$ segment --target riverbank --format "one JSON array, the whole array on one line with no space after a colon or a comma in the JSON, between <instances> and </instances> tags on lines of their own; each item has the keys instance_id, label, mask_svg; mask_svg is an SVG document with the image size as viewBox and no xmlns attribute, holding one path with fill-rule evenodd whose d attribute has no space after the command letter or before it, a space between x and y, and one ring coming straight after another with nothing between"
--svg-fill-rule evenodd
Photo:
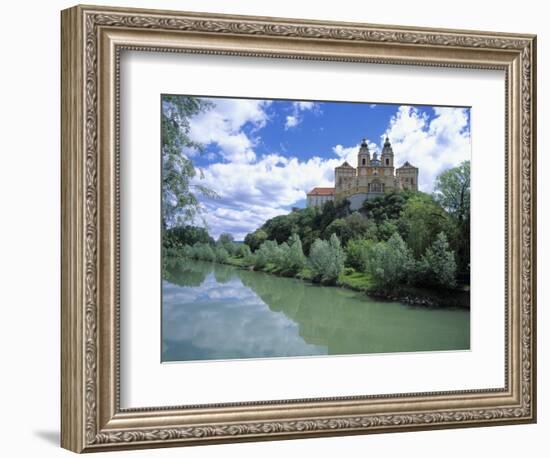
<instances>
[{"instance_id":1,"label":"riverbank","mask_svg":"<svg viewBox=\"0 0 550 458\"><path fill-rule=\"evenodd\" d=\"M470 310L463 308L405 306L400 302L375 298L344 287L323 287L292 277L280 276L221 263L175 257L165 260L162 287L162 361L176 361L330 355L344 355L401 352L464 350L470 349Z\"/></svg>"},{"instance_id":2,"label":"riverbank","mask_svg":"<svg viewBox=\"0 0 550 458\"><path fill-rule=\"evenodd\" d=\"M360 292L375 298L394 301L409 305L428 307L463 308L470 309L470 293L468 289L432 289L409 286L401 286L390 291L376 288L371 278L364 273L358 272L351 268L346 268L339 276L336 284L324 286L341 287ZM230 256L222 263L247 270L255 270L242 258ZM311 269L305 268L294 277L307 282L313 282ZM285 276L278 272L274 264L269 263L258 271L278 276Z\"/></svg>"}]
</instances>

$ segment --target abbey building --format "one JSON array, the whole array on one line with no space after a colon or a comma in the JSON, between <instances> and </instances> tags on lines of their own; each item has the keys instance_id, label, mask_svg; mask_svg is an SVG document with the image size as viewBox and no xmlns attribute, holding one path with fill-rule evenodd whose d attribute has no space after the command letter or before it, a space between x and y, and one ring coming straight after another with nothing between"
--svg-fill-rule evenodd
<instances>
[{"instance_id":1,"label":"abbey building","mask_svg":"<svg viewBox=\"0 0 550 458\"><path fill-rule=\"evenodd\" d=\"M360 209L364 201L388 192L406 190L404 189L418 190L418 179L419 169L411 165L408 161L398 168L394 168L394 153L388 138L386 137L380 158L375 151L371 156L366 139L362 141L358 154L358 164L357 169L346 162L335 168L335 186L330 188L316 187L307 194L307 206L321 206L329 200L339 201L345 199L350 200L350 209L355 210Z\"/></svg>"}]
</instances>

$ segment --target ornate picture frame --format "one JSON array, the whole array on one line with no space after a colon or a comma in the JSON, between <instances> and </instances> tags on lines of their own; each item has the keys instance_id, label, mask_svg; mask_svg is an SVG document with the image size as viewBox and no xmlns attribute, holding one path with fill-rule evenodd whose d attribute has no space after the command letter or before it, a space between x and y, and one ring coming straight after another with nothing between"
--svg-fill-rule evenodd
<instances>
[{"instance_id":1,"label":"ornate picture frame","mask_svg":"<svg viewBox=\"0 0 550 458\"><path fill-rule=\"evenodd\" d=\"M284 19L86 6L76 6L62 12L62 186L62 273L61 334L62 387L61 446L76 452L83 452L244 441L527 423L536 422L536 36L528 35ZM120 55L124 50L221 55L495 70L505 71L505 192L506 210L505 233L505 388L382 395L313 398L151 408L123 409L120 405L120 312L119 191Z\"/></svg>"}]
</instances>

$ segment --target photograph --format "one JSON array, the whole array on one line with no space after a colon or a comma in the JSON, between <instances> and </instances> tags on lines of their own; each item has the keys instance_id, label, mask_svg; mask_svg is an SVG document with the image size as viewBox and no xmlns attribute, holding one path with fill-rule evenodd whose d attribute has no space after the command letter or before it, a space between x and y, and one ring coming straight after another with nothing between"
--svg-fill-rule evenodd
<instances>
[{"instance_id":1,"label":"photograph","mask_svg":"<svg viewBox=\"0 0 550 458\"><path fill-rule=\"evenodd\" d=\"M222 360L470 350L470 178L471 146L470 107L398 104L381 102L263 99L162 93L160 103L161 219L162 249L161 308L161 362Z\"/></svg>"},{"instance_id":2,"label":"photograph","mask_svg":"<svg viewBox=\"0 0 550 458\"><path fill-rule=\"evenodd\" d=\"M504 429L486 427L537 423L538 347L537 287L543 275L537 266L544 240L537 236L542 198L537 191L537 178L545 175L537 158L540 64L536 54L544 23L531 5L499 14L496 25L493 5L458 8L452 16L402 1L389 15L386 6L313 9L295 3L237 9L203 0L181 11L99 5L63 5L60 21L45 10L33 15L48 26L36 44L52 43L52 52L31 54L59 64L50 89L35 91L45 102L32 104L33 111L60 105L59 116L38 116L44 135L29 136L29 122L23 124L9 152L36 138L42 146L24 149L36 153L38 183L51 165L54 180L29 199L13 199L18 209L17 227L36 228L36 213L20 203L31 201L39 212L55 215L42 200L46 189L59 208L60 247L40 242L41 248L55 252L60 281L43 280L58 287L60 314L40 306L58 325L35 319L36 341L49 342L41 332L49 332L60 349L55 381L33 404L56 401L46 412L58 425L60 446L77 453L197 446L214 454L226 447L249 447L256 456L262 441L281 441L274 451L296 439L334 437L340 451L345 436L367 435L370 449L387 433L410 432L399 439L434 430L437 451L449 444L449 434L467 434L467 427L503 435ZM512 450L540 450L540 441L531 424L528 435L504 434L518 446L489 437L497 455ZM10 90L16 104L12 119L28 119L29 106L21 102L22 90ZM59 165L45 154L43 145L60 143ZM36 438L53 434L32 414ZM415 456L426 451L424 439L404 446ZM472 455L472 433L456 456ZM12 342L22 341L13 324L28 319L9 319ZM14 190L21 190L21 174L11 172ZM36 379L37 366L27 364L26 379ZM24 153L25 167L6 167L6 171L29 170L29 155ZM27 358L11 351L19 361L34 360L36 344ZM12 243L20 262L37 256L21 256L19 243ZM31 75L29 59L15 59ZM41 305L45 289L38 285L34 290ZM379 446L400 443L393 436ZM13 442L29 444L27 436Z\"/></svg>"}]
</instances>

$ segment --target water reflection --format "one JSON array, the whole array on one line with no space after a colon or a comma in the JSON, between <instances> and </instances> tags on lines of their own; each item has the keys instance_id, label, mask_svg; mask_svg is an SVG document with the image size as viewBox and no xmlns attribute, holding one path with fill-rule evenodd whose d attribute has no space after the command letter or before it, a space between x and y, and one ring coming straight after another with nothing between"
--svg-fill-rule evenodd
<instances>
[{"instance_id":1,"label":"water reflection","mask_svg":"<svg viewBox=\"0 0 550 458\"><path fill-rule=\"evenodd\" d=\"M246 271L227 266L194 261L177 261L166 265L163 283L163 361L296 356L463 349L469 349L469 312L465 310L436 310L408 307L398 303L377 301L350 290L315 286L298 280L281 278L266 274Z\"/></svg>"}]
</instances>

